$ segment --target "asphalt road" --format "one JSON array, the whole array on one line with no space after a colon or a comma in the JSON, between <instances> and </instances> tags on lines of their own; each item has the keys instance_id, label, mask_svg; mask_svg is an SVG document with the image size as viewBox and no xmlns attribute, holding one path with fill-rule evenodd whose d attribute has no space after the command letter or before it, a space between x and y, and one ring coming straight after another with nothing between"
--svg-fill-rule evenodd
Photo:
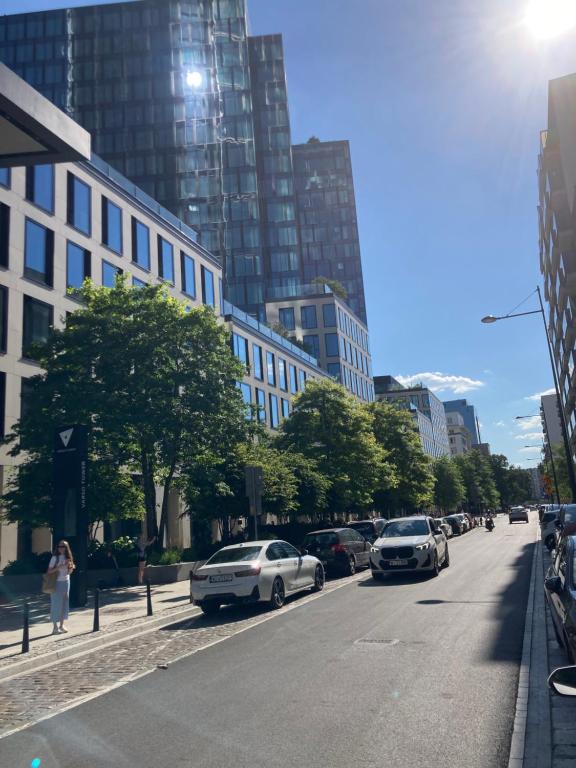
<instances>
[{"instance_id":1,"label":"asphalt road","mask_svg":"<svg viewBox=\"0 0 576 768\"><path fill-rule=\"evenodd\" d=\"M501 517L493 534L480 529L450 542L451 566L436 579L415 580L398 576L380 584L367 577L239 633L174 664L0 741L1 768L30 768L35 757L41 759L40 768L167 768L285 768L295 765L317 768L401 766L405 768L493 768L507 766L536 523L510 525Z\"/></svg>"}]
</instances>

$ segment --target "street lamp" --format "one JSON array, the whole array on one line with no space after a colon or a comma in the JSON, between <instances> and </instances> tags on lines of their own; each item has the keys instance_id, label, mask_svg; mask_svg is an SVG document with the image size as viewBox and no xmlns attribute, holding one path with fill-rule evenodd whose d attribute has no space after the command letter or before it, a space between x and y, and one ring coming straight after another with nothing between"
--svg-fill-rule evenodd
<instances>
[{"instance_id":1,"label":"street lamp","mask_svg":"<svg viewBox=\"0 0 576 768\"><path fill-rule=\"evenodd\" d=\"M553 454L551 446L549 446L549 453L546 449L546 445L543 441L544 452L545 460L549 454L557 502L560 506L560 497L558 484L555 465ZM542 416L544 423L544 427L547 435L549 434L546 416L544 408L542 408L541 413L522 416L516 416L515 419L518 420L528 418L532 418L536 416Z\"/></svg>"},{"instance_id":2,"label":"street lamp","mask_svg":"<svg viewBox=\"0 0 576 768\"><path fill-rule=\"evenodd\" d=\"M516 313L509 313L503 316L488 315L482 318L481 322L487 324L491 324L497 321L502 320L529 315L540 314L543 322L553 376L554 385L556 394L562 434L568 474L568 478L572 497L572 502L576 503L576 475L569 442L565 413L560 393L559 383L549 334L539 285L534 293L537 293L540 306L540 309L526 312Z\"/></svg>"}]
</instances>

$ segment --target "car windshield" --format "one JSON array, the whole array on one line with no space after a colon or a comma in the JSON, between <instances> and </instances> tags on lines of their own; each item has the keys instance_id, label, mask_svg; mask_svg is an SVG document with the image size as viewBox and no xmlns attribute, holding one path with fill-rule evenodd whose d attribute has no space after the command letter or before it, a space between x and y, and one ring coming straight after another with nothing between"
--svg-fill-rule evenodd
<instances>
[{"instance_id":1,"label":"car windshield","mask_svg":"<svg viewBox=\"0 0 576 768\"><path fill-rule=\"evenodd\" d=\"M568 504L570 505L565 505L564 510L564 523L576 523L576 504Z\"/></svg>"},{"instance_id":2,"label":"car windshield","mask_svg":"<svg viewBox=\"0 0 576 768\"><path fill-rule=\"evenodd\" d=\"M315 546L325 548L338 543L338 538L336 533L332 532L319 533L307 534L304 539L304 546L307 547Z\"/></svg>"},{"instance_id":3,"label":"car windshield","mask_svg":"<svg viewBox=\"0 0 576 768\"><path fill-rule=\"evenodd\" d=\"M382 532L381 537L423 536L428 535L429 531L426 520L401 520L388 523Z\"/></svg>"},{"instance_id":4,"label":"car windshield","mask_svg":"<svg viewBox=\"0 0 576 768\"><path fill-rule=\"evenodd\" d=\"M365 537L373 535L374 531L374 527L372 523L368 522L359 522L355 523L350 523L349 527L355 530Z\"/></svg>"},{"instance_id":5,"label":"car windshield","mask_svg":"<svg viewBox=\"0 0 576 768\"><path fill-rule=\"evenodd\" d=\"M207 561L206 565L211 565L227 563L233 563L243 561L251 561L256 560L262 549L262 546L247 546L243 547L224 548L218 551Z\"/></svg>"},{"instance_id":6,"label":"car windshield","mask_svg":"<svg viewBox=\"0 0 576 768\"><path fill-rule=\"evenodd\" d=\"M542 517L542 522L543 524L548 523L555 519L557 516L557 512L553 511L555 512L545 512Z\"/></svg>"}]
</instances>

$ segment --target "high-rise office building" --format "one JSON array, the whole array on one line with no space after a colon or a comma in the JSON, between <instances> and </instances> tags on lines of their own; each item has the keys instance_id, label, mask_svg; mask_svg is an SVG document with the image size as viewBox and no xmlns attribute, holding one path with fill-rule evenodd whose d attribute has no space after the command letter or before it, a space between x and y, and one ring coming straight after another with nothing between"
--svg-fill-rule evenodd
<instances>
[{"instance_id":1,"label":"high-rise office building","mask_svg":"<svg viewBox=\"0 0 576 768\"><path fill-rule=\"evenodd\" d=\"M464 425L471 435L472 446L477 446L481 443L478 425L478 421L474 405L468 403L466 399L458 399L444 402L444 407L446 414L453 413L457 413L461 415L463 420Z\"/></svg>"},{"instance_id":2,"label":"high-rise office building","mask_svg":"<svg viewBox=\"0 0 576 768\"><path fill-rule=\"evenodd\" d=\"M253 37L248 36L246 0L139 0L0 17L0 59L93 134L93 150L198 233L199 243L221 260L224 268L224 291L228 300L264 320L266 300L302 294L315 271L303 267L294 184L294 171L282 39L280 35ZM348 289L352 309L366 321L349 157L341 159L337 141L329 153L340 191L333 212L339 223L317 232L323 244L324 277L336 276Z\"/></svg>"},{"instance_id":3,"label":"high-rise office building","mask_svg":"<svg viewBox=\"0 0 576 768\"><path fill-rule=\"evenodd\" d=\"M547 322L562 403L572 455L576 461L576 224L576 74L549 81L548 128L541 133L541 147L538 166L539 188L539 225L540 267L544 281L544 295L548 303Z\"/></svg>"},{"instance_id":4,"label":"high-rise office building","mask_svg":"<svg viewBox=\"0 0 576 768\"><path fill-rule=\"evenodd\" d=\"M332 141L322 142L313 137L306 144L294 145L293 151L297 209L299 218L304 279L308 282L319 276L342 283L347 295L347 302L354 312L363 322L367 322L351 160L349 143L345 141Z\"/></svg>"}]
</instances>

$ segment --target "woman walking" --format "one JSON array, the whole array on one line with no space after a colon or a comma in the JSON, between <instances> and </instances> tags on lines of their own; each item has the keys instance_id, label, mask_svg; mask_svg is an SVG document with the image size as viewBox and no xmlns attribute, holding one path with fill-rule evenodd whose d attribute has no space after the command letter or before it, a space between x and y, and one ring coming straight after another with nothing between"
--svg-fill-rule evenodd
<instances>
[{"instance_id":1,"label":"woman walking","mask_svg":"<svg viewBox=\"0 0 576 768\"><path fill-rule=\"evenodd\" d=\"M146 537L143 533L136 542L136 548L138 555L138 582L141 586L144 581L144 576L147 563L147 559L146 552L148 547L156 541L156 536L146 539Z\"/></svg>"},{"instance_id":2,"label":"woman walking","mask_svg":"<svg viewBox=\"0 0 576 768\"><path fill-rule=\"evenodd\" d=\"M50 594L51 602L50 618L53 623L53 634L67 633L67 630L64 625L64 621L68 619L69 613L69 602L70 576L75 567L71 550L67 541L62 540L57 545L51 558L47 572L49 574L58 573L54 591Z\"/></svg>"}]
</instances>

